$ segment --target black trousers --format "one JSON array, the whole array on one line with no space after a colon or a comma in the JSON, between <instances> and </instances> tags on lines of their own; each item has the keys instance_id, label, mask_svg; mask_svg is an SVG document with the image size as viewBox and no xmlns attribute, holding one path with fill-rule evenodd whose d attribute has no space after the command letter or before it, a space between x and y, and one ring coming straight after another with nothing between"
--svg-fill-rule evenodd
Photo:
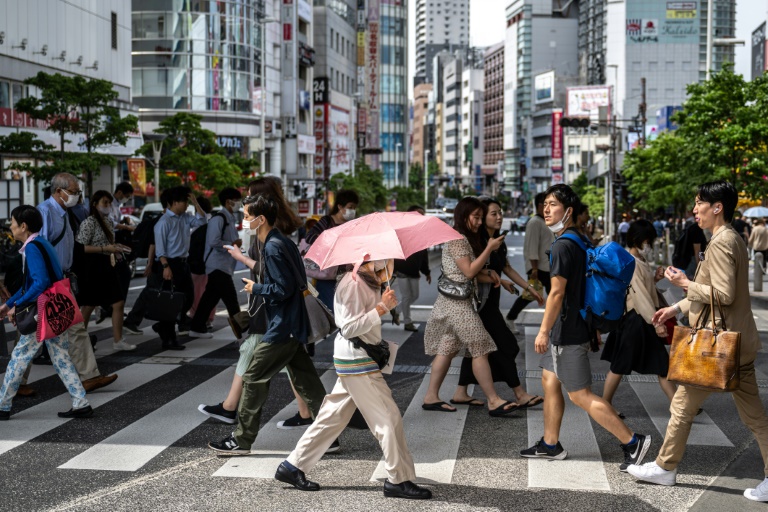
<instances>
[{"instance_id":1,"label":"black trousers","mask_svg":"<svg viewBox=\"0 0 768 512\"><path fill-rule=\"evenodd\" d=\"M221 299L231 317L240 312L240 306L235 286L231 275L220 270L215 270L208 274L208 278L205 290L200 300L191 323L191 330L199 332L206 332L206 322L209 317L210 313Z\"/></svg>"},{"instance_id":2,"label":"black trousers","mask_svg":"<svg viewBox=\"0 0 768 512\"><path fill-rule=\"evenodd\" d=\"M507 319L514 321L516 320L520 312L533 301L524 299L522 295L518 297L507 315ZM551 282L550 273L538 269L538 278L549 295L551 288ZM529 271L528 275L530 278L531 271Z\"/></svg>"},{"instance_id":3,"label":"black trousers","mask_svg":"<svg viewBox=\"0 0 768 512\"><path fill-rule=\"evenodd\" d=\"M175 258L167 260L173 275L172 280L175 290L180 291L184 294L185 298L183 305L176 322L159 322L157 331L163 341L170 341L175 340L176 336L175 329L175 324L185 319L187 311L190 309L194 301L194 288L190 269L185 258ZM164 283L162 265L157 262L153 267L153 272L148 279L148 287L160 288Z\"/></svg>"}]
</instances>

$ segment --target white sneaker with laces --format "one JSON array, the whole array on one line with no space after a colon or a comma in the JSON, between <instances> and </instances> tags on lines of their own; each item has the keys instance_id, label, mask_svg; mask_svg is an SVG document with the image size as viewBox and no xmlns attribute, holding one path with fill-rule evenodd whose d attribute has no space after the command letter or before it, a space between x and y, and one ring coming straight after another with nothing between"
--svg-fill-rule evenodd
<instances>
[{"instance_id":1,"label":"white sneaker with laces","mask_svg":"<svg viewBox=\"0 0 768 512\"><path fill-rule=\"evenodd\" d=\"M654 462L649 462L640 466L635 464L627 466L627 472L639 480L651 483L668 486L674 486L676 482L677 469L669 471L660 467Z\"/></svg>"},{"instance_id":2,"label":"white sneaker with laces","mask_svg":"<svg viewBox=\"0 0 768 512\"><path fill-rule=\"evenodd\" d=\"M201 338L208 339L213 338L213 334L208 332L200 332L192 330L189 331L189 336L195 338Z\"/></svg>"},{"instance_id":3,"label":"white sneaker with laces","mask_svg":"<svg viewBox=\"0 0 768 512\"><path fill-rule=\"evenodd\" d=\"M749 488L744 491L743 495L748 499L753 501L764 502L768 502L768 476L755 488Z\"/></svg>"},{"instance_id":4,"label":"white sneaker with laces","mask_svg":"<svg viewBox=\"0 0 768 512\"><path fill-rule=\"evenodd\" d=\"M113 343L113 347L115 350L124 351L132 351L136 349L136 345L130 344L126 342L124 338L119 341Z\"/></svg>"}]
</instances>

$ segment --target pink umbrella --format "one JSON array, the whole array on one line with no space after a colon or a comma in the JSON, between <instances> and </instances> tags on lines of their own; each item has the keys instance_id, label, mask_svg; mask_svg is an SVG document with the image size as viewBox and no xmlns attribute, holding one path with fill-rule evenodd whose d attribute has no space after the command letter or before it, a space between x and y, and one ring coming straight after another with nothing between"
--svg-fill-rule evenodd
<instances>
[{"instance_id":1,"label":"pink umbrella","mask_svg":"<svg viewBox=\"0 0 768 512\"><path fill-rule=\"evenodd\" d=\"M437 217L424 216L416 212L389 212L385 213L373 213L345 223L334 228L323 231L315 241L305 257L318 264L321 269L339 265L356 264L367 260L404 259L418 251L453 240L459 239L463 236Z\"/></svg>"}]
</instances>

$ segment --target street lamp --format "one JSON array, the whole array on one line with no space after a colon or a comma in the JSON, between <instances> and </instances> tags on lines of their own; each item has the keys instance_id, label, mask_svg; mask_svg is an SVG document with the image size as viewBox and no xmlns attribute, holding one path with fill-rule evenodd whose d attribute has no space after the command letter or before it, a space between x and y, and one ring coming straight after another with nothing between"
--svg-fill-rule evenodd
<instances>
[{"instance_id":1,"label":"street lamp","mask_svg":"<svg viewBox=\"0 0 768 512\"><path fill-rule=\"evenodd\" d=\"M161 153L164 141L167 137L167 134L160 134L154 133L145 135L145 139L149 139L152 142L154 174L154 202L160 202L160 171L159 173Z\"/></svg>"},{"instance_id":2,"label":"street lamp","mask_svg":"<svg viewBox=\"0 0 768 512\"><path fill-rule=\"evenodd\" d=\"M269 23L279 23L280 20L269 17L264 17L257 21L260 27L261 35L261 124L260 128L261 140L260 167L260 172L264 174L266 167L266 134L265 130L266 118L266 25ZM279 168L278 173L279 176Z\"/></svg>"},{"instance_id":3,"label":"street lamp","mask_svg":"<svg viewBox=\"0 0 768 512\"><path fill-rule=\"evenodd\" d=\"M611 152L610 157L610 166L609 175L605 189L606 199L606 205L604 217L604 225L605 233L611 240L614 234L614 202L613 191L616 168L616 145L617 141L616 128L616 115L613 113L612 120L613 122L610 148ZM614 69L614 82L611 101L611 112L614 113L616 108L615 99L617 97L618 79L618 72L619 66L615 64L609 64L605 67Z\"/></svg>"},{"instance_id":4,"label":"street lamp","mask_svg":"<svg viewBox=\"0 0 768 512\"><path fill-rule=\"evenodd\" d=\"M396 156L394 182L395 187L399 186L398 185L399 171L399 160L400 148L402 147L402 143L397 143L396 146Z\"/></svg>"}]
</instances>

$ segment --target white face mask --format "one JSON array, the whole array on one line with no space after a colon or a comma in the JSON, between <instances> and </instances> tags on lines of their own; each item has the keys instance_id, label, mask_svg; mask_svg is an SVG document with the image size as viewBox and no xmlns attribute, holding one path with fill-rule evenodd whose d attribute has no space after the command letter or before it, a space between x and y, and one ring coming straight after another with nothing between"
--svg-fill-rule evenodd
<instances>
[{"instance_id":1,"label":"white face mask","mask_svg":"<svg viewBox=\"0 0 768 512\"><path fill-rule=\"evenodd\" d=\"M253 227L253 223L258 221L256 220L258 219L254 219L250 221L246 221L248 226L243 229L244 233L249 235L251 236L255 236L258 234L258 230L261 226L261 224L255 227Z\"/></svg>"},{"instance_id":2,"label":"white face mask","mask_svg":"<svg viewBox=\"0 0 768 512\"><path fill-rule=\"evenodd\" d=\"M68 208L74 207L78 204L80 195L78 194L71 194L65 191L63 192L67 195L67 199L64 201L64 205Z\"/></svg>"},{"instance_id":3,"label":"white face mask","mask_svg":"<svg viewBox=\"0 0 768 512\"><path fill-rule=\"evenodd\" d=\"M356 210L354 209L346 209L344 213L343 212L343 217L346 221L350 221L356 218Z\"/></svg>"},{"instance_id":4,"label":"white face mask","mask_svg":"<svg viewBox=\"0 0 768 512\"><path fill-rule=\"evenodd\" d=\"M375 260L374 263L374 271L377 272L384 269L387 266L388 260Z\"/></svg>"},{"instance_id":5,"label":"white face mask","mask_svg":"<svg viewBox=\"0 0 768 512\"><path fill-rule=\"evenodd\" d=\"M551 226L549 226L549 228L552 232L556 234L563 230L565 224L568 220L570 214L566 212L563 218L557 223Z\"/></svg>"},{"instance_id":6,"label":"white face mask","mask_svg":"<svg viewBox=\"0 0 768 512\"><path fill-rule=\"evenodd\" d=\"M110 214L111 212L111 207L109 206L98 206L97 208L98 210L101 214L106 216Z\"/></svg>"},{"instance_id":7,"label":"white face mask","mask_svg":"<svg viewBox=\"0 0 768 512\"><path fill-rule=\"evenodd\" d=\"M124 197L119 200L119 203L121 206L127 204L130 200L132 198L126 197Z\"/></svg>"},{"instance_id":8,"label":"white face mask","mask_svg":"<svg viewBox=\"0 0 768 512\"><path fill-rule=\"evenodd\" d=\"M652 261L654 253L653 251L653 247L646 243L639 252L640 254L646 262L648 262Z\"/></svg>"}]
</instances>

